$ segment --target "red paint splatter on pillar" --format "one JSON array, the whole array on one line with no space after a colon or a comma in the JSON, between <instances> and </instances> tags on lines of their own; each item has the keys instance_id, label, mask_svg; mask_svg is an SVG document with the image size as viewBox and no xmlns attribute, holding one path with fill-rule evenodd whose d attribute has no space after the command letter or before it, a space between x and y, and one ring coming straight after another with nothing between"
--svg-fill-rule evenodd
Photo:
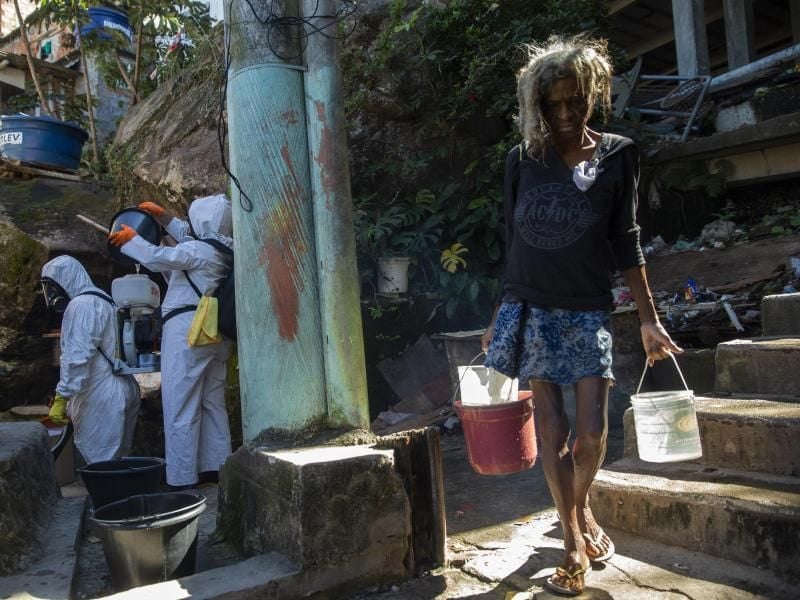
<instances>
[{"instance_id":1,"label":"red paint splatter on pillar","mask_svg":"<svg viewBox=\"0 0 800 600\"><path fill-rule=\"evenodd\" d=\"M314 158L320 168L320 183L326 198L326 208L331 209L331 198L336 194L337 182L341 181L340 165L343 161L337 160L334 135L328 124L325 103L321 101L315 101L315 106L320 127L320 137L318 153Z\"/></svg>"},{"instance_id":2,"label":"red paint splatter on pillar","mask_svg":"<svg viewBox=\"0 0 800 600\"><path fill-rule=\"evenodd\" d=\"M281 338L288 341L294 340L299 330L299 301L300 291L306 286L300 274L300 258L309 248L303 236L303 228L300 219L300 205L303 195L296 176L288 145L281 147L281 155L287 170L283 183L283 194L284 202L272 213L267 235L258 260L260 266L265 267L268 286L270 290L272 308L278 323L278 332Z\"/></svg>"},{"instance_id":3,"label":"red paint splatter on pillar","mask_svg":"<svg viewBox=\"0 0 800 600\"><path fill-rule=\"evenodd\" d=\"M288 124L293 125L297 124L299 121L299 113L295 110L291 109L281 114L281 115Z\"/></svg>"},{"instance_id":4,"label":"red paint splatter on pillar","mask_svg":"<svg viewBox=\"0 0 800 600\"><path fill-rule=\"evenodd\" d=\"M294 282L294 269L296 273L296 262L290 259L293 254L284 250L284 240L276 239L266 240L258 263L266 266L268 284L271 291L271 302L274 313L277 319L279 336L284 340L293 341L298 332L299 298L299 292Z\"/></svg>"}]
</instances>

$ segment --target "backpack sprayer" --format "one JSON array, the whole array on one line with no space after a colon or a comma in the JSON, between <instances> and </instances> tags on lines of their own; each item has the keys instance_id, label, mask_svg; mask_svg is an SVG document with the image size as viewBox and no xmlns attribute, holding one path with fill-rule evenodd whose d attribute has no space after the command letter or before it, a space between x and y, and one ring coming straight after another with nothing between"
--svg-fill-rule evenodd
<instances>
[{"instance_id":1,"label":"backpack sprayer","mask_svg":"<svg viewBox=\"0 0 800 600\"><path fill-rule=\"evenodd\" d=\"M117 316L116 339L116 356L107 358L116 373L125 374L160 372L160 336L161 332L160 289L146 274L128 274L113 280L111 286L111 293ZM76 215L79 220L108 235L109 229L81 215Z\"/></svg>"}]
</instances>

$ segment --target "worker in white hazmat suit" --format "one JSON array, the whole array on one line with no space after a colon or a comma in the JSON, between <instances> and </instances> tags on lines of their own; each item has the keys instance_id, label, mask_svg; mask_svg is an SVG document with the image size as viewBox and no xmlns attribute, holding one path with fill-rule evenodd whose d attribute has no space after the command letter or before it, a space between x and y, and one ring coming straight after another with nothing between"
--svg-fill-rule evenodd
<instances>
[{"instance_id":1,"label":"worker in white hazmat suit","mask_svg":"<svg viewBox=\"0 0 800 600\"><path fill-rule=\"evenodd\" d=\"M49 416L55 424L64 424L68 413L74 425L74 443L87 463L116 459L130 453L140 402L140 389L133 376L114 374L111 362L117 354L117 322L116 309L110 296L95 286L83 266L71 256L59 256L46 263L41 272L43 289L48 307L64 311L61 329L60 377Z\"/></svg>"},{"instance_id":2,"label":"worker in white hazmat suit","mask_svg":"<svg viewBox=\"0 0 800 600\"><path fill-rule=\"evenodd\" d=\"M201 294L211 295L222 282L232 267L232 258L201 239L213 239L233 249L231 203L223 194L194 199L189 208L187 221L174 218L153 202L144 202L138 207L154 216L178 243L175 247L156 246L148 242L127 226L109 236L111 243L120 247L122 252L150 270L169 274L168 288L162 305L163 325L161 348L162 396L165 437L167 483L174 488L190 487L202 481L215 481L219 467L231 453L231 439L224 395L226 363L232 352L232 342L226 339L210 345L189 346L187 336Z\"/></svg>"}]
</instances>

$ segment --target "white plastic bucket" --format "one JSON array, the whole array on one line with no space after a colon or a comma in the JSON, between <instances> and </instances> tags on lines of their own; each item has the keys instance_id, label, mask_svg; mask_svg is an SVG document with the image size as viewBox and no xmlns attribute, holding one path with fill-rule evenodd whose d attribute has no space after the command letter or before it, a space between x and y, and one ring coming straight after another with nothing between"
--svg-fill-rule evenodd
<instances>
[{"instance_id":1,"label":"white plastic bucket","mask_svg":"<svg viewBox=\"0 0 800 600\"><path fill-rule=\"evenodd\" d=\"M406 293L408 289L408 269L410 261L409 257L390 257L378 259L378 279L377 283L378 293Z\"/></svg>"},{"instance_id":2,"label":"white plastic bucket","mask_svg":"<svg viewBox=\"0 0 800 600\"><path fill-rule=\"evenodd\" d=\"M694 393L688 388L674 356L671 355L686 390L639 393L644 377L644 372L635 395L630 396L633 409L638 452L641 460L655 463L687 461L699 458L703 455L694 403Z\"/></svg>"},{"instance_id":3,"label":"white plastic bucket","mask_svg":"<svg viewBox=\"0 0 800 600\"><path fill-rule=\"evenodd\" d=\"M461 403L466 406L481 406L501 404L518 400L518 379L508 377L493 369L482 366L458 366Z\"/></svg>"}]
</instances>

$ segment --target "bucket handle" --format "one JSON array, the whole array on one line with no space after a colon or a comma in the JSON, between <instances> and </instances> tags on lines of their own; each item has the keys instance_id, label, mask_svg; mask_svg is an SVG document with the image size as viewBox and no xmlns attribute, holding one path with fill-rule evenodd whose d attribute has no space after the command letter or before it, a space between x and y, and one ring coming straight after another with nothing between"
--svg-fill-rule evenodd
<instances>
[{"instance_id":1,"label":"bucket handle","mask_svg":"<svg viewBox=\"0 0 800 600\"><path fill-rule=\"evenodd\" d=\"M680 369L677 361L673 353L669 351L669 355L673 362L677 370L686 391L690 391L683 375ZM635 393L639 394L643 381L649 365L646 358L644 369L638 385L637 389Z\"/></svg>"},{"instance_id":2,"label":"bucket handle","mask_svg":"<svg viewBox=\"0 0 800 600\"><path fill-rule=\"evenodd\" d=\"M454 405L455 399L458 394L460 390L461 383L463 378L466 374L466 369L459 378L457 385L449 403L450 405ZM486 354L486 351L481 351L469 362L468 367L472 366L478 358Z\"/></svg>"}]
</instances>

